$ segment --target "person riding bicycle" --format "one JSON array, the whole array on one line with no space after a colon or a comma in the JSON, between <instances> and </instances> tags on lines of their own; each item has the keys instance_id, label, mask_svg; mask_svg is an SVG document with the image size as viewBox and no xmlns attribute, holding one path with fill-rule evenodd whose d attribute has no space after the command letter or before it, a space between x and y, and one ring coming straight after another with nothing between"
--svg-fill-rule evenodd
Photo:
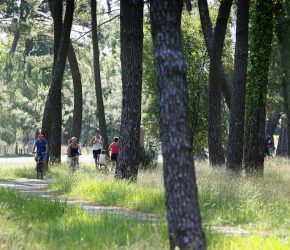
<instances>
[{"instance_id":1,"label":"person riding bicycle","mask_svg":"<svg viewBox=\"0 0 290 250\"><path fill-rule=\"evenodd\" d=\"M79 160L78 156L81 155L81 150L80 146L77 142L77 138L76 137L72 137L70 141L71 141L69 145L68 144L67 152L69 159L75 158L77 166L79 164Z\"/></svg>"},{"instance_id":2,"label":"person riding bicycle","mask_svg":"<svg viewBox=\"0 0 290 250\"><path fill-rule=\"evenodd\" d=\"M43 163L44 171L47 172L48 168L48 141L44 139L44 137L41 133L40 135L39 133L38 138L35 142L32 149L34 153L35 148L37 149L36 152L35 156L35 160L36 162L40 159L44 160L43 161Z\"/></svg>"},{"instance_id":3,"label":"person riding bicycle","mask_svg":"<svg viewBox=\"0 0 290 250\"><path fill-rule=\"evenodd\" d=\"M267 156L271 156L272 154L272 150L276 149L275 148L274 142L271 137L271 136L268 135L265 140L264 143L265 155Z\"/></svg>"}]
</instances>

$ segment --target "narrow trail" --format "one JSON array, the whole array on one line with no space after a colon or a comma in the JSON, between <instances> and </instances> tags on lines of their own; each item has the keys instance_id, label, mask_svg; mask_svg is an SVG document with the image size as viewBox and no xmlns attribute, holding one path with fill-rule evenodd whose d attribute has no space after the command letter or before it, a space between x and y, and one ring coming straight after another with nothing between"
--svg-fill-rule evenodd
<instances>
[{"instance_id":1,"label":"narrow trail","mask_svg":"<svg viewBox=\"0 0 290 250\"><path fill-rule=\"evenodd\" d=\"M55 193L49 190L48 189L49 180L25 179L15 179L11 180L4 180L0 181L0 188L8 188L19 191L25 195L34 195L34 196L48 199L52 201L57 201L79 206L87 212L93 214L107 214L124 216L132 218L135 218L139 220L150 221L154 222L155 221L159 221L160 217L154 214L140 212L135 210L113 206L108 206L96 205L91 202L69 198Z\"/></svg>"},{"instance_id":2,"label":"narrow trail","mask_svg":"<svg viewBox=\"0 0 290 250\"><path fill-rule=\"evenodd\" d=\"M160 216L153 214L140 212L132 209L124 208L113 206L105 206L94 204L91 202L69 198L58 194L53 192L48 189L49 180L44 180L30 179L20 178L22 179L4 180L0 180L0 188L7 188L11 189L16 190L25 195L33 195L37 197L48 199L52 201L56 201L74 205L81 207L85 211L91 214L102 214L117 215L126 217L130 218L134 218L141 221L153 222L157 222L161 219ZM212 232L228 235L245 236L256 234L263 234L261 235L266 236L270 233L266 232L256 232L252 230L246 230L236 226L227 226L213 225L209 225L205 227Z\"/></svg>"}]
</instances>

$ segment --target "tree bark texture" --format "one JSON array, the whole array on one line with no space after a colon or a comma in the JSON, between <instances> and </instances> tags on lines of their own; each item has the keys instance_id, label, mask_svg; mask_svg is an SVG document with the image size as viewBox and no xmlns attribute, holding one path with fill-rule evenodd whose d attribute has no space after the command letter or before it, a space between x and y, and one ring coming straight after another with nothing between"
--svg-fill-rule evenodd
<instances>
[{"instance_id":1,"label":"tree bark texture","mask_svg":"<svg viewBox=\"0 0 290 250\"><path fill-rule=\"evenodd\" d=\"M81 75L79 70L78 63L74 48L71 41L69 46L68 55L68 59L72 76L73 81L74 97L73 121L72 124L72 136L77 137L79 141L80 138L82 121L83 98L82 95L82 86Z\"/></svg>"},{"instance_id":2,"label":"tree bark texture","mask_svg":"<svg viewBox=\"0 0 290 250\"><path fill-rule=\"evenodd\" d=\"M198 0L198 2L200 17L203 34L209 57L211 57L211 50L212 46L213 34L212 24L210 19L208 5L207 0ZM224 66L222 62L221 63L221 77L220 75L223 96L224 94L225 101L229 109L230 109L231 96L231 86L229 78L227 74Z\"/></svg>"},{"instance_id":3,"label":"tree bark texture","mask_svg":"<svg viewBox=\"0 0 290 250\"><path fill-rule=\"evenodd\" d=\"M170 249L206 249L205 239L201 226L201 221L198 204L196 182L192 150L191 136L188 118L186 100L186 67L182 52L181 39L181 16L183 1L173 0L166 0L162 1L154 0L150 0L151 7L150 11L154 49L154 55L157 74L158 92L160 111L160 130L162 145L164 176L168 225L169 229Z\"/></svg>"},{"instance_id":4,"label":"tree bark texture","mask_svg":"<svg viewBox=\"0 0 290 250\"><path fill-rule=\"evenodd\" d=\"M248 76L246 107L245 135L244 162L246 173L251 174L263 174L264 165L265 113L268 79L268 75L270 62L273 32L273 0L256 0L253 21L251 30L252 34L250 53L250 70Z\"/></svg>"},{"instance_id":5,"label":"tree bark texture","mask_svg":"<svg viewBox=\"0 0 290 250\"><path fill-rule=\"evenodd\" d=\"M94 63L94 67L95 87L97 103L97 118L99 122L99 126L100 132L104 140L104 144L103 145L105 150L108 150L109 144L108 145L107 127L106 123L104 105L103 101L102 88L100 72L99 48L98 42L97 25L97 5L96 0L91 0L91 10L92 32L93 53Z\"/></svg>"},{"instance_id":6,"label":"tree bark texture","mask_svg":"<svg viewBox=\"0 0 290 250\"><path fill-rule=\"evenodd\" d=\"M51 119L45 120L44 118L52 118L46 114L48 113L53 115L53 123L51 131L50 151L51 161L54 162L54 161L59 162L61 154L61 138L62 116L61 89L66 60L70 42L70 35L72 24L74 8L74 0L66 0L66 9L63 30L61 37L56 63L55 62L52 78L52 83L50 87L46 102L44 113L43 120L43 127L47 126L46 122L51 122Z\"/></svg>"},{"instance_id":7,"label":"tree bark texture","mask_svg":"<svg viewBox=\"0 0 290 250\"><path fill-rule=\"evenodd\" d=\"M289 83L290 59L290 32L289 28L290 22L289 17L287 14L287 2L277 1L275 11L277 23L276 21L276 29L278 41L281 60L282 74L282 92L284 111L287 117L286 122L287 120L287 132L286 134L288 138L286 142L290 142L290 111L288 90L287 86ZM290 147L287 145L287 156L290 157Z\"/></svg>"},{"instance_id":8,"label":"tree bark texture","mask_svg":"<svg viewBox=\"0 0 290 250\"><path fill-rule=\"evenodd\" d=\"M63 1L51 0L48 1L52 17L53 17L54 37L54 56L52 70L52 77L53 79L54 69L56 64L59 47L62 33L63 23L62 18L63 20ZM51 106L47 106L52 104L51 103L46 101L45 108L42 121L42 133L50 143L51 141L52 132L52 128L54 125L54 121L55 117L53 113L54 112L50 112ZM57 88L60 93L58 93L58 98L61 94L61 88ZM50 152L51 146L51 145L50 145L49 150Z\"/></svg>"},{"instance_id":9,"label":"tree bark texture","mask_svg":"<svg viewBox=\"0 0 290 250\"><path fill-rule=\"evenodd\" d=\"M208 136L209 158L211 165L221 165L225 163L224 153L222 139L221 116L221 67L222 63L221 62L224 45L225 36L232 3L232 0L225 0L221 2L219 11L217 19L212 42L210 62L209 83L209 102L208 125Z\"/></svg>"},{"instance_id":10,"label":"tree bark texture","mask_svg":"<svg viewBox=\"0 0 290 250\"><path fill-rule=\"evenodd\" d=\"M143 40L143 0L121 0L120 11L121 46L121 58L122 80L122 88L123 94L121 119L120 140L120 152L118 158L116 173L116 178L124 178L133 180L137 180L138 167L140 155L140 134L141 112L141 101L142 79L142 62Z\"/></svg>"},{"instance_id":11,"label":"tree bark texture","mask_svg":"<svg viewBox=\"0 0 290 250\"><path fill-rule=\"evenodd\" d=\"M228 144L227 149L227 168L237 173L242 171L243 154L244 134L245 101L246 89L247 68L248 58L248 37L249 15L249 0L238 0L237 7L236 41L235 54L235 63L233 84L232 88L231 105L230 113L229 134Z\"/></svg>"},{"instance_id":12,"label":"tree bark texture","mask_svg":"<svg viewBox=\"0 0 290 250\"><path fill-rule=\"evenodd\" d=\"M287 124L286 128L287 130L287 141L289 144L290 140L290 112L289 101L289 97L287 88L286 77L286 73L283 73L282 88L282 94L283 98L284 110L286 114L287 120L286 118ZM290 157L290 148L288 144L287 147L287 156Z\"/></svg>"}]
</instances>

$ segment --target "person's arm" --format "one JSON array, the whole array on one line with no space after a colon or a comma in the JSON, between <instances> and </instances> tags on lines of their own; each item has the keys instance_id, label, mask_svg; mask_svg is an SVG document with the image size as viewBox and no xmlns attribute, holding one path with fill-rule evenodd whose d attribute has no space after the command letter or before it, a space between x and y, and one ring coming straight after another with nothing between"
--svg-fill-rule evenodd
<instances>
[{"instance_id":1,"label":"person's arm","mask_svg":"<svg viewBox=\"0 0 290 250\"><path fill-rule=\"evenodd\" d=\"M36 147L35 143L32 148L32 152L34 152Z\"/></svg>"},{"instance_id":2,"label":"person's arm","mask_svg":"<svg viewBox=\"0 0 290 250\"><path fill-rule=\"evenodd\" d=\"M91 140L90 144L94 144L95 142L95 136L93 136Z\"/></svg>"},{"instance_id":3,"label":"person's arm","mask_svg":"<svg viewBox=\"0 0 290 250\"><path fill-rule=\"evenodd\" d=\"M47 143L45 146L46 149L45 153L48 154L49 147Z\"/></svg>"}]
</instances>

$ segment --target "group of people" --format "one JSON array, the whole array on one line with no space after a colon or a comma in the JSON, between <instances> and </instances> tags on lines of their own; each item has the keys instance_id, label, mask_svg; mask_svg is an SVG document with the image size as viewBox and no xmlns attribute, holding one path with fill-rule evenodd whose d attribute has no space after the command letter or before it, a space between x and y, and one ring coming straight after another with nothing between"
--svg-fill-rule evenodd
<instances>
[{"instance_id":1,"label":"group of people","mask_svg":"<svg viewBox=\"0 0 290 250\"><path fill-rule=\"evenodd\" d=\"M115 137L113 141L110 145L108 149L110 153L110 158L106 155L106 151L103 147L104 140L101 135L99 130L96 130L95 134L92 138L90 143L91 143L93 151L93 156L97 169L104 171L108 171L107 162L110 161L112 162L112 168L115 168L119 152L119 138ZM37 161L41 158L43 161L44 170L47 171L48 169L48 142L41 133L35 142L33 146L33 152L36 148L35 160ZM72 137L69 144L67 148L67 154L69 158L75 158L78 164L78 156L81 155L81 148L78 142L76 137Z\"/></svg>"},{"instance_id":2,"label":"group of people","mask_svg":"<svg viewBox=\"0 0 290 250\"><path fill-rule=\"evenodd\" d=\"M112 167L115 168L119 152L119 138L115 137L113 141L110 145L108 149L111 154L110 153L110 158L106 155L106 151L103 149L103 145L104 141L102 136L101 135L99 130L96 130L96 134L92 137L90 144L91 143L93 151L93 156L95 160L96 167L98 168L98 167L102 170L106 171L107 169L107 165L106 163L108 160L112 162Z\"/></svg>"}]
</instances>

